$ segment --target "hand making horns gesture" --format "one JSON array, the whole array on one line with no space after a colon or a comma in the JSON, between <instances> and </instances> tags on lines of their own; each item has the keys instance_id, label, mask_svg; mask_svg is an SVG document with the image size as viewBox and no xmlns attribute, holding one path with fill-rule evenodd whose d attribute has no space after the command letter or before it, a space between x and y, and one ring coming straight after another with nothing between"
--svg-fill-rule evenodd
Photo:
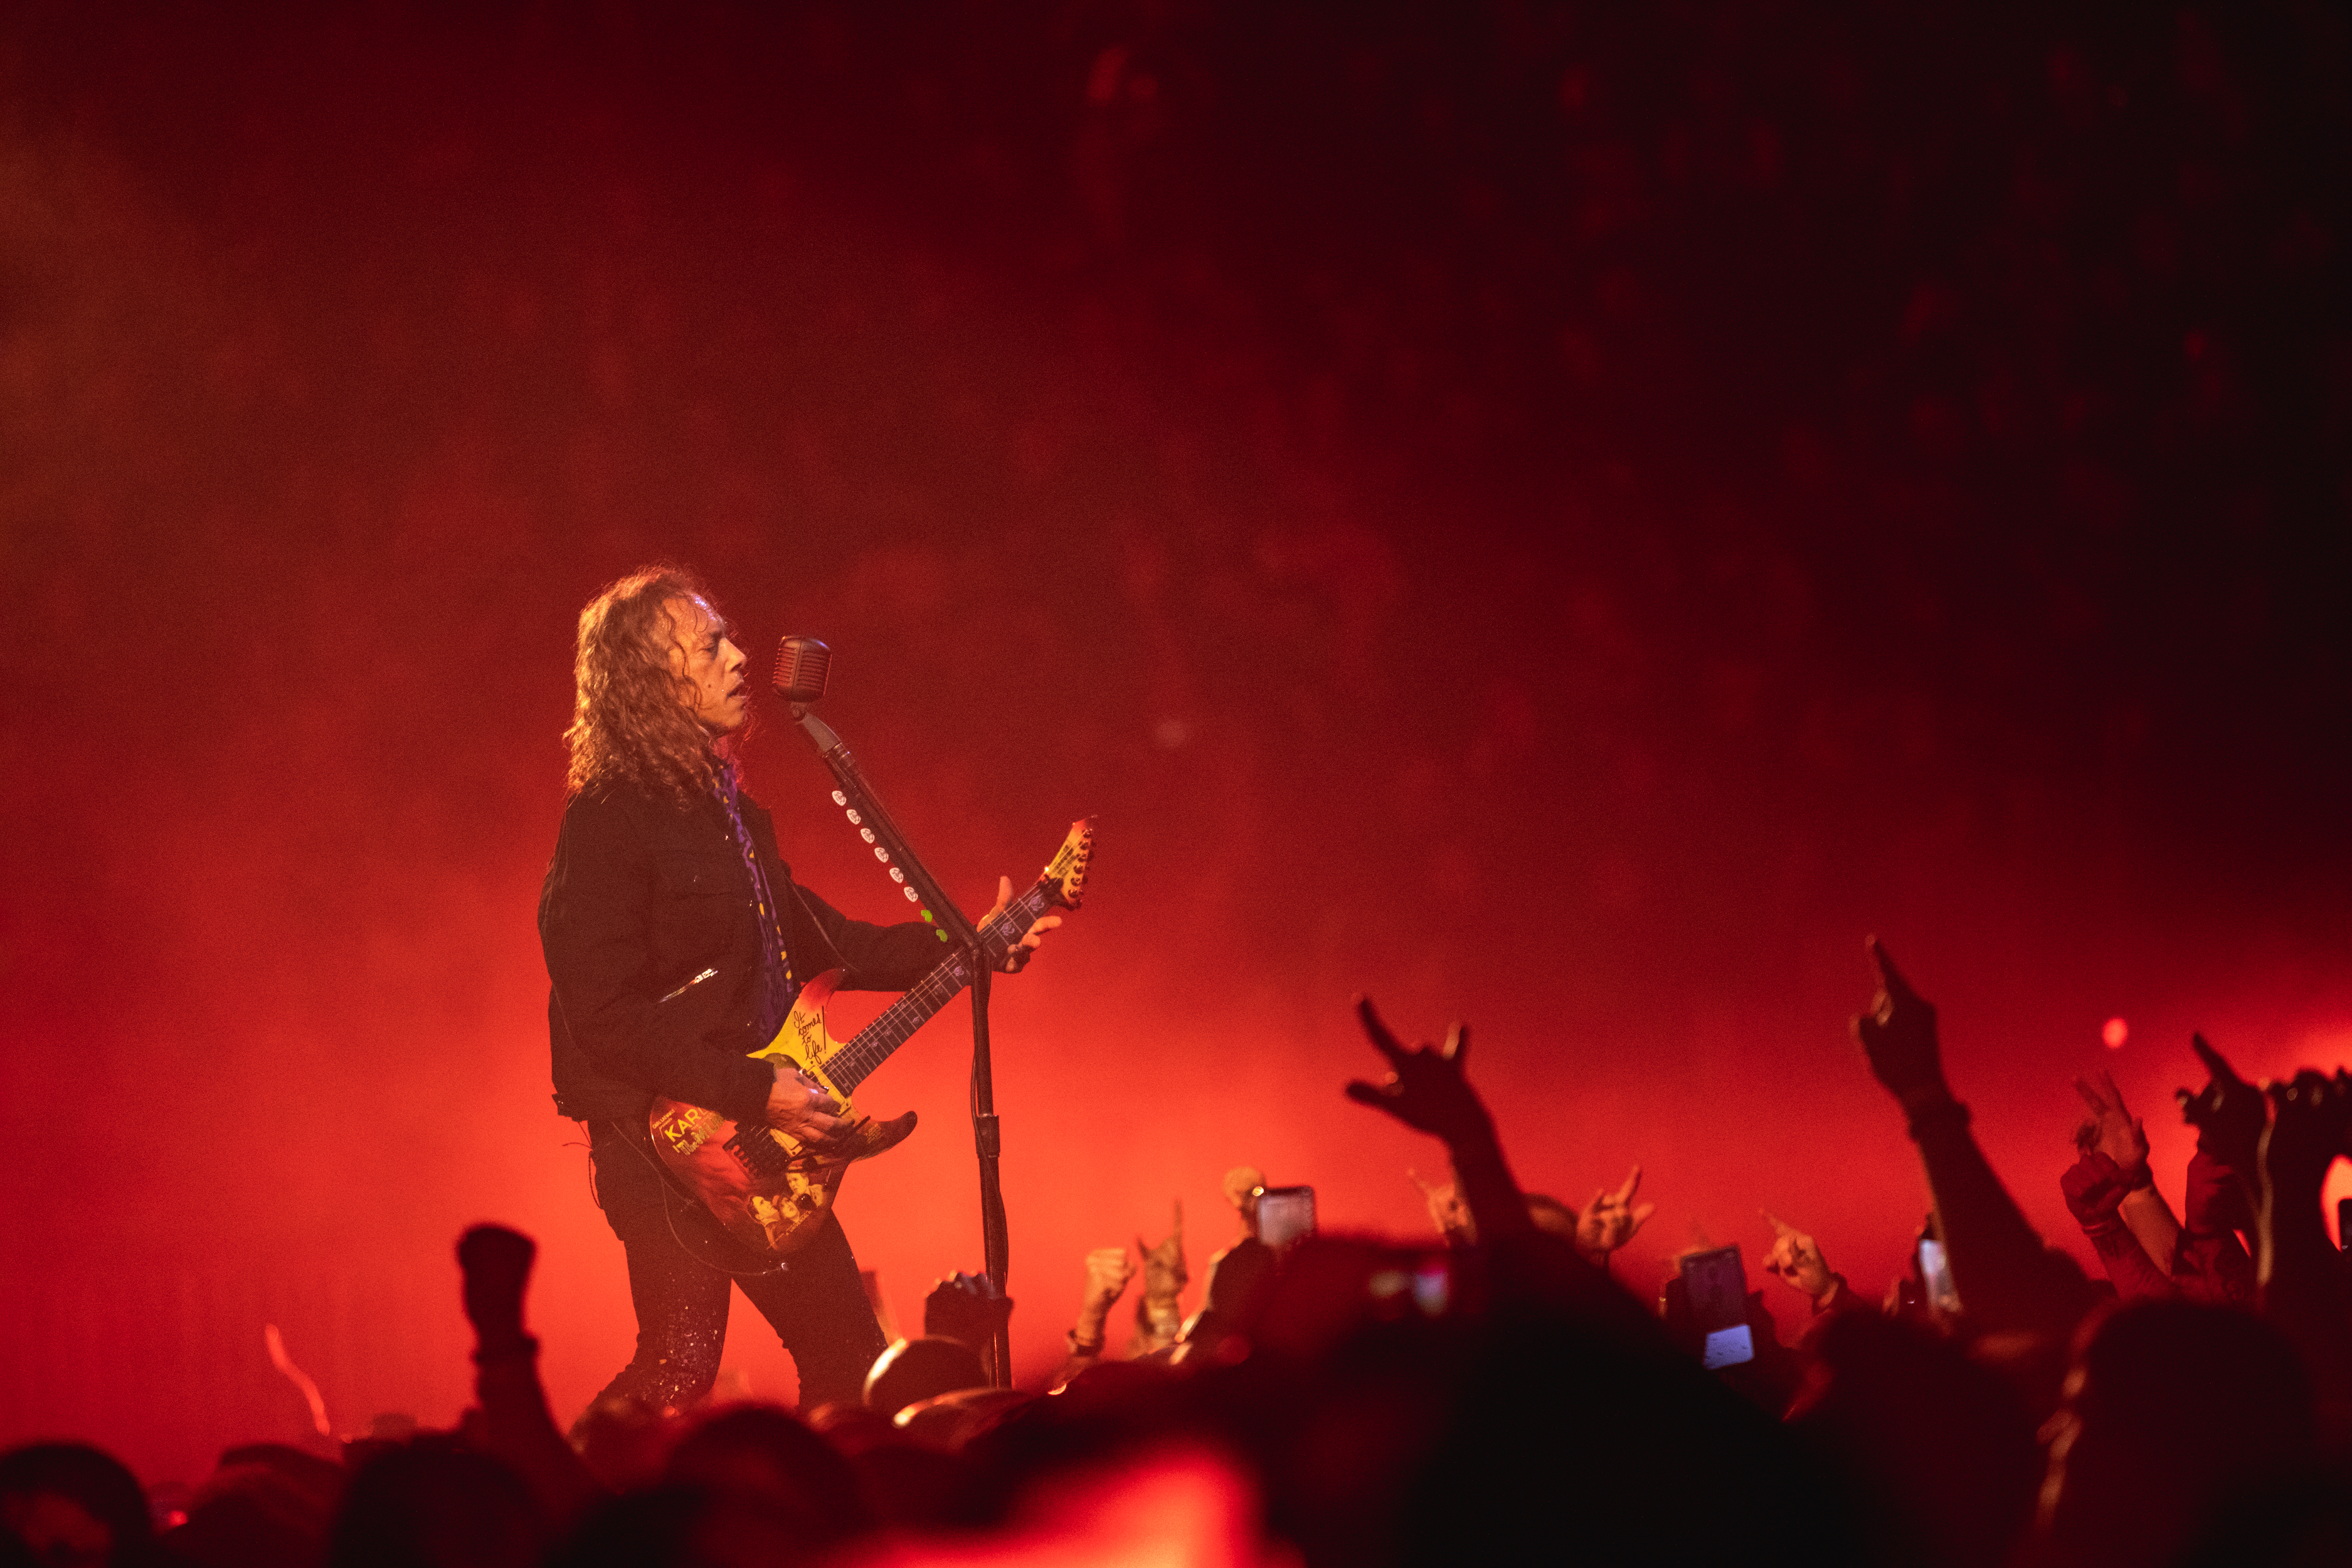
<instances>
[{"instance_id":1,"label":"hand making horns gesture","mask_svg":"<svg viewBox=\"0 0 2352 1568\"><path fill-rule=\"evenodd\" d=\"M1370 1044L1388 1060L1392 1072L1381 1083L1352 1079L1344 1087L1348 1098L1382 1111L1412 1127L1452 1142L1489 1126L1486 1110L1465 1078L1468 1027L1459 1023L1451 1027L1442 1048L1423 1044L1407 1050L1388 1028L1367 996L1356 999L1360 1021Z\"/></svg>"},{"instance_id":2,"label":"hand making horns gesture","mask_svg":"<svg viewBox=\"0 0 2352 1568\"><path fill-rule=\"evenodd\" d=\"M1813 1237L1790 1226L1768 1211L1759 1211L1775 1231L1776 1240L1759 1260L1761 1268L1815 1300L1828 1292L1835 1280Z\"/></svg>"},{"instance_id":3,"label":"hand making horns gesture","mask_svg":"<svg viewBox=\"0 0 2352 1568\"><path fill-rule=\"evenodd\" d=\"M1632 1202L1639 1188L1643 1171L1637 1163L1616 1192L1600 1188L1578 1217L1574 1245L1589 1257L1603 1256L1626 1246L1655 1211L1655 1204L1643 1203L1637 1206Z\"/></svg>"}]
</instances>

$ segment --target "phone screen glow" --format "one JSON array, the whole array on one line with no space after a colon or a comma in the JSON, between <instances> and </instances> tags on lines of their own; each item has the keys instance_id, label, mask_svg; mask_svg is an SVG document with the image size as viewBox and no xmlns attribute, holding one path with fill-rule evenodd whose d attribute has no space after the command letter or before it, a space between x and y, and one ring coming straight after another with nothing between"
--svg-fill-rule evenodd
<instances>
[{"instance_id":1,"label":"phone screen glow","mask_svg":"<svg viewBox=\"0 0 2352 1568\"><path fill-rule=\"evenodd\" d=\"M1943 1244L1932 1237L1923 1237L1918 1244L1921 1276L1928 1302L1937 1311L1952 1314L1961 1310L1959 1299L1951 1274Z\"/></svg>"}]
</instances>

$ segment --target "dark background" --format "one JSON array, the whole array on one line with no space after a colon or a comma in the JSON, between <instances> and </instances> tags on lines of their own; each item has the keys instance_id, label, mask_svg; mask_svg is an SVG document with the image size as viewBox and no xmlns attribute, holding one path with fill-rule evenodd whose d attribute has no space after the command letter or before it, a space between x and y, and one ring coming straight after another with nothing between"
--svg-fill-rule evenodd
<instances>
[{"instance_id":1,"label":"dark background","mask_svg":"<svg viewBox=\"0 0 2352 1568\"><path fill-rule=\"evenodd\" d=\"M2055 1241L2076 1071L2114 1067L2177 1189L2192 1026L2259 1074L2352 1056L2347 859L2352 34L2336 7L1692 4L1309 7L1202 4L835 7L15 7L0 25L0 601L7 605L0 948L5 1046L0 1433L91 1436L158 1477L198 1475L221 1442L298 1431L301 1407L260 1352L274 1321L348 1430L391 1408L446 1423L467 1397L451 1240L477 1217L518 1223L545 1244L534 1312L561 1419L625 1359L630 1314L574 1132L550 1108L533 901L559 810L572 616L603 582L659 556L708 573L761 664L779 633L816 632L840 650L828 708L936 868L977 908L1087 811L1102 817L1093 897L998 1007L1020 1372L1050 1368L1091 1247L1161 1233L1181 1194L1196 1272L1230 1231L1215 1184L1234 1163L1319 1186L1327 1225L1413 1232L1440 1152L1338 1098L1372 1062L1345 1012L1361 988L1416 1034L1470 1018L1477 1067L1526 1184L1579 1203L1640 1159L1661 1213L1620 1268L1643 1291L1696 1225L1758 1255L1763 1205L1807 1227L1866 1291L1895 1271L1925 1199L1898 1121L1847 1039L1875 930L1944 1008L1950 1074L2021 1199ZM978 1264L958 1007L871 1083L869 1107L925 1112L915 1141L851 1179L844 1215L907 1320L931 1277ZM802 744L772 721L750 763L804 879L856 912L891 916ZM789 1397L789 1364L739 1309L730 1387Z\"/></svg>"}]
</instances>

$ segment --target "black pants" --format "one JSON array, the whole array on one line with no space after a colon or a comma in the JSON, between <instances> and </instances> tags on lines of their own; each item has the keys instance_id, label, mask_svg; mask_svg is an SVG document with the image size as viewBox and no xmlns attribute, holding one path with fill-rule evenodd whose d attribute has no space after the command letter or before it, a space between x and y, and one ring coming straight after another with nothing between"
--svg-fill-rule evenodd
<instances>
[{"instance_id":1,"label":"black pants","mask_svg":"<svg viewBox=\"0 0 2352 1568\"><path fill-rule=\"evenodd\" d=\"M643 1127L601 1121L590 1128L599 1203L625 1248L638 1330L635 1356L598 1397L628 1396L660 1409L681 1409L708 1394L719 1373L732 1288L739 1287L776 1331L798 1371L803 1408L835 1400L859 1401L866 1374L886 1346L845 1235L831 1215L815 1238L772 1271L731 1273L692 1254L678 1237L698 1237L701 1206L665 1179Z\"/></svg>"}]
</instances>

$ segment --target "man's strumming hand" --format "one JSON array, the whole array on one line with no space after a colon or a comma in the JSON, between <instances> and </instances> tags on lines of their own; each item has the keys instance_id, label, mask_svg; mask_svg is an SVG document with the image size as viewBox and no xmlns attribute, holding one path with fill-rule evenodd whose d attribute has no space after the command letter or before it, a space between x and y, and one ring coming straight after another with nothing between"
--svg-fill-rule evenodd
<instances>
[{"instance_id":1,"label":"man's strumming hand","mask_svg":"<svg viewBox=\"0 0 2352 1568\"><path fill-rule=\"evenodd\" d=\"M846 1126L839 1113L844 1108L815 1079L785 1061L772 1061L774 1076L764 1115L768 1125L820 1152L840 1137Z\"/></svg>"}]
</instances>

